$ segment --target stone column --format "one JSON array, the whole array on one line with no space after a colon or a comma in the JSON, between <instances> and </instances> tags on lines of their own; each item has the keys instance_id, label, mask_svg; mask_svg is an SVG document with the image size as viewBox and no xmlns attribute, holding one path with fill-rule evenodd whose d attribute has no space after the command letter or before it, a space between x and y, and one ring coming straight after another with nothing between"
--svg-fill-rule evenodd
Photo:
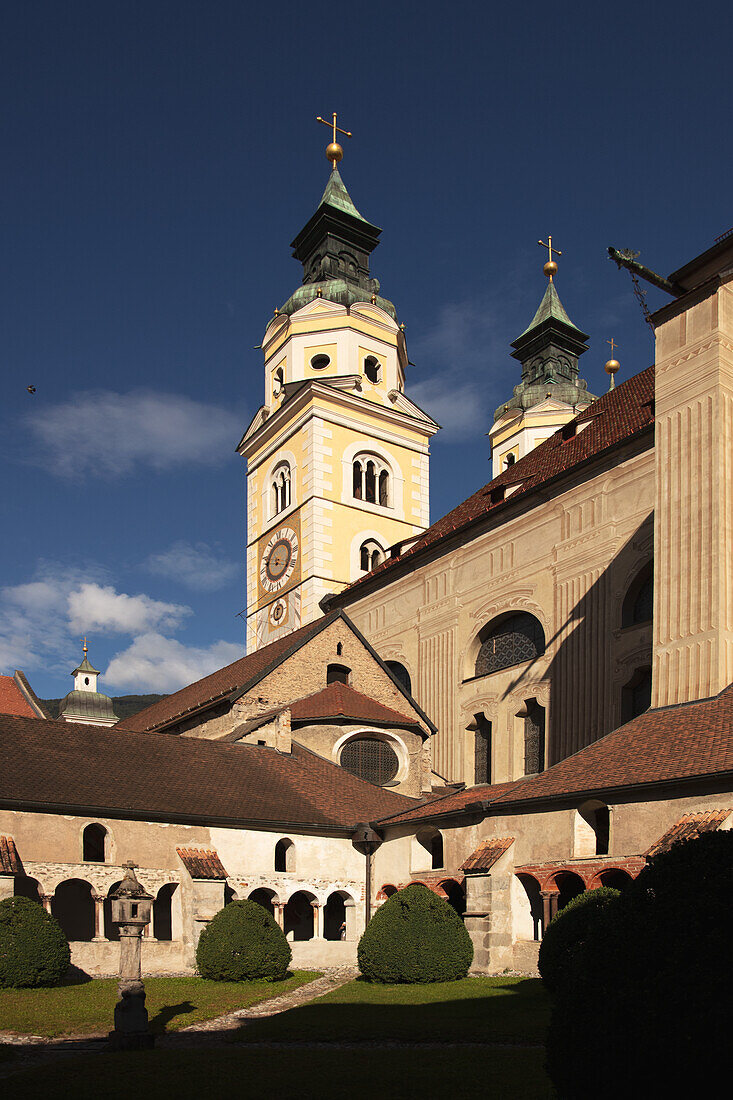
<instances>
[{"instance_id":1,"label":"stone column","mask_svg":"<svg viewBox=\"0 0 733 1100\"><path fill-rule=\"evenodd\" d=\"M284 917L285 903L273 902L274 914L274 918L279 928L284 931Z\"/></svg>"},{"instance_id":2,"label":"stone column","mask_svg":"<svg viewBox=\"0 0 733 1100\"><path fill-rule=\"evenodd\" d=\"M356 924L356 905L354 901L345 901L345 932L344 939L347 941L353 941L357 939L355 924Z\"/></svg>"},{"instance_id":3,"label":"stone column","mask_svg":"<svg viewBox=\"0 0 733 1100\"><path fill-rule=\"evenodd\" d=\"M41 896L40 900L46 912L51 916L52 910L52 903L54 895L52 894L46 894Z\"/></svg>"},{"instance_id":4,"label":"stone column","mask_svg":"<svg viewBox=\"0 0 733 1100\"><path fill-rule=\"evenodd\" d=\"M324 939L324 908L317 901L312 903L314 936L315 939Z\"/></svg>"},{"instance_id":5,"label":"stone column","mask_svg":"<svg viewBox=\"0 0 733 1100\"><path fill-rule=\"evenodd\" d=\"M104 929L104 897L93 893L93 898L95 910L95 924L93 942L105 942Z\"/></svg>"}]
</instances>

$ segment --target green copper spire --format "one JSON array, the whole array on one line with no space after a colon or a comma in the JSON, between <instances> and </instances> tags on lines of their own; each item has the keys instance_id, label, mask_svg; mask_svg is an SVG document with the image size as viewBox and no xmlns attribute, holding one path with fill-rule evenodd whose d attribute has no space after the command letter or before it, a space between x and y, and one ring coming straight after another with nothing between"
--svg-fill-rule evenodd
<instances>
[{"instance_id":1,"label":"green copper spire","mask_svg":"<svg viewBox=\"0 0 733 1100\"><path fill-rule=\"evenodd\" d=\"M330 175L319 205L328 204L368 224L356 208L343 182L338 170L335 166Z\"/></svg>"},{"instance_id":2,"label":"green copper spire","mask_svg":"<svg viewBox=\"0 0 733 1100\"><path fill-rule=\"evenodd\" d=\"M550 319L561 322L580 335L582 339L587 339L570 320L561 302L553 281L550 281L542 300L532 321L517 340L519 340L546 321Z\"/></svg>"}]
</instances>

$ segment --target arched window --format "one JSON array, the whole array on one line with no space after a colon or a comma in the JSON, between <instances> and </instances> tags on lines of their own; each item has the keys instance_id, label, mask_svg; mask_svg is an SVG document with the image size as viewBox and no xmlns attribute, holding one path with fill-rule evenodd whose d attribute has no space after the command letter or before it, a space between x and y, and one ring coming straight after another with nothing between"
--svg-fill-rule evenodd
<instances>
[{"instance_id":1,"label":"arched window","mask_svg":"<svg viewBox=\"0 0 733 1100\"><path fill-rule=\"evenodd\" d=\"M384 507L391 507L390 471L384 462L376 456L367 454L356 456L353 462L353 495L355 499L364 501Z\"/></svg>"},{"instance_id":2,"label":"arched window","mask_svg":"<svg viewBox=\"0 0 733 1100\"><path fill-rule=\"evenodd\" d=\"M415 856L417 865L422 862L424 869L424 857L421 848L429 855L430 869L435 870L444 868L444 854L443 839L441 834L435 827L428 827L419 831L416 835L417 846ZM420 866L414 866L412 870L420 870Z\"/></svg>"},{"instance_id":3,"label":"arched window","mask_svg":"<svg viewBox=\"0 0 733 1100\"><path fill-rule=\"evenodd\" d=\"M364 372L365 376L369 382L376 384L381 381L382 373L382 369L378 359L375 356L371 355L365 358L364 363Z\"/></svg>"},{"instance_id":4,"label":"arched window","mask_svg":"<svg viewBox=\"0 0 733 1100\"><path fill-rule=\"evenodd\" d=\"M278 397L282 393L284 386L284 372L282 367L278 367L275 371L273 377L273 396Z\"/></svg>"},{"instance_id":5,"label":"arched window","mask_svg":"<svg viewBox=\"0 0 733 1100\"><path fill-rule=\"evenodd\" d=\"M538 620L531 614L522 612L508 614L492 622L481 632L480 639L481 643L475 666L475 676L483 676L533 659L545 653L545 640L543 628Z\"/></svg>"},{"instance_id":6,"label":"arched window","mask_svg":"<svg viewBox=\"0 0 733 1100\"><path fill-rule=\"evenodd\" d=\"M399 770L399 758L391 745L377 737L359 736L347 742L342 748L339 763L345 770L358 777L376 785L383 786L393 781Z\"/></svg>"},{"instance_id":7,"label":"arched window","mask_svg":"<svg viewBox=\"0 0 733 1100\"><path fill-rule=\"evenodd\" d=\"M474 718L475 722L474 745L475 751L474 774L474 783L479 784L491 784L491 747L492 725L483 713L477 713Z\"/></svg>"},{"instance_id":8,"label":"arched window","mask_svg":"<svg viewBox=\"0 0 733 1100\"><path fill-rule=\"evenodd\" d=\"M610 837L610 814L609 807L604 803L597 800L591 800L579 807L578 813L592 832L592 839L586 833L586 843L591 839L592 851L586 851L581 848L582 837L579 829L576 828L576 837L575 854L592 855L607 855L609 851Z\"/></svg>"},{"instance_id":9,"label":"arched window","mask_svg":"<svg viewBox=\"0 0 733 1100\"><path fill-rule=\"evenodd\" d=\"M653 614L653 562L649 561L639 572L628 589L622 608L622 628L651 622Z\"/></svg>"},{"instance_id":10,"label":"arched window","mask_svg":"<svg viewBox=\"0 0 733 1100\"><path fill-rule=\"evenodd\" d=\"M544 770L545 753L545 709L534 699L526 701L526 712L524 722L525 775L530 775L538 773Z\"/></svg>"},{"instance_id":11,"label":"arched window","mask_svg":"<svg viewBox=\"0 0 733 1100\"><path fill-rule=\"evenodd\" d=\"M338 683L349 684L350 681L351 669L346 666L341 664L332 663L327 666L327 684Z\"/></svg>"},{"instance_id":12,"label":"arched window","mask_svg":"<svg viewBox=\"0 0 733 1100\"><path fill-rule=\"evenodd\" d=\"M361 544L360 551L360 566L362 571L368 572L376 568L384 559L384 550L375 539L370 539Z\"/></svg>"},{"instance_id":13,"label":"arched window","mask_svg":"<svg viewBox=\"0 0 733 1100\"><path fill-rule=\"evenodd\" d=\"M275 516L291 505L291 472L289 463L283 462L278 465L273 473L271 485L272 515Z\"/></svg>"},{"instance_id":14,"label":"arched window","mask_svg":"<svg viewBox=\"0 0 733 1100\"><path fill-rule=\"evenodd\" d=\"M514 465L516 461L516 457L514 453L510 452L505 456L504 463L505 470Z\"/></svg>"},{"instance_id":15,"label":"arched window","mask_svg":"<svg viewBox=\"0 0 733 1100\"><path fill-rule=\"evenodd\" d=\"M108 855L107 831L102 825L94 823L86 826L83 832L83 862L105 863Z\"/></svg>"},{"instance_id":16,"label":"arched window","mask_svg":"<svg viewBox=\"0 0 733 1100\"><path fill-rule=\"evenodd\" d=\"M627 722L648 710L651 705L652 681L652 671L650 667L645 667L636 670L631 678L622 689L622 722Z\"/></svg>"},{"instance_id":17,"label":"arched window","mask_svg":"<svg viewBox=\"0 0 733 1100\"><path fill-rule=\"evenodd\" d=\"M412 694L412 688L410 675L407 669L401 662L393 660L384 661L386 666L395 678L409 694Z\"/></svg>"},{"instance_id":18,"label":"arched window","mask_svg":"<svg viewBox=\"0 0 733 1100\"><path fill-rule=\"evenodd\" d=\"M157 941L171 941L173 937L172 902L173 896L178 887L177 883L168 883L160 888L153 903L153 935Z\"/></svg>"},{"instance_id":19,"label":"arched window","mask_svg":"<svg viewBox=\"0 0 733 1100\"><path fill-rule=\"evenodd\" d=\"M283 873L295 871L295 847L292 841L286 837L277 842L275 848L274 871Z\"/></svg>"}]
</instances>

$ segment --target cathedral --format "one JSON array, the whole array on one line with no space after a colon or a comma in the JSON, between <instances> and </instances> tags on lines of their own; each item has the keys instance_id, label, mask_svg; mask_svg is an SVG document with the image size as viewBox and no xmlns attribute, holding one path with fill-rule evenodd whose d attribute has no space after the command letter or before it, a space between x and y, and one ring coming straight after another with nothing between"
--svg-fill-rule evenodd
<instances>
[{"instance_id":1,"label":"cathedral","mask_svg":"<svg viewBox=\"0 0 733 1100\"><path fill-rule=\"evenodd\" d=\"M48 718L22 673L0 679L0 894L32 896L57 916L71 941L73 963L91 975L115 972L118 952L108 898L130 858L156 903L142 949L146 973L189 969L200 930L230 899L251 897L270 910L293 943L294 965L353 965L360 932L385 898L410 881L422 881L461 912L474 943L475 971L534 973L542 932L559 908L585 889L629 883L652 854L688 837L733 825L733 526L730 503L733 444L733 238L730 234L662 280L670 300L654 314L656 364L614 386L618 362L609 359L610 389L602 397L590 394L579 370L589 340L561 304L551 237L543 293L528 297L528 326L511 345L519 379L491 426L492 480L432 525L429 516L429 442L440 426L411 400L405 330L369 267L381 231L360 214L343 183L335 115L328 183L315 213L291 243L303 280L269 321L264 332L264 401L239 443L247 478L247 655L126 719L117 720L85 652L60 721Z\"/></svg>"}]
</instances>

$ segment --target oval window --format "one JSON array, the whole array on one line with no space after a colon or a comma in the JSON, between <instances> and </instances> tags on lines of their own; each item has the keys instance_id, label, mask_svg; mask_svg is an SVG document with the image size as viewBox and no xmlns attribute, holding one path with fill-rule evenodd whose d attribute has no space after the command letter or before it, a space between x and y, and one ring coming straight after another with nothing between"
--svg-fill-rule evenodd
<instances>
[{"instance_id":1,"label":"oval window","mask_svg":"<svg viewBox=\"0 0 733 1100\"><path fill-rule=\"evenodd\" d=\"M397 755L390 745L377 738L360 737L348 742L341 752L340 763L343 768L358 777L374 784L382 786L392 781L399 771L399 763Z\"/></svg>"},{"instance_id":2,"label":"oval window","mask_svg":"<svg viewBox=\"0 0 733 1100\"><path fill-rule=\"evenodd\" d=\"M312 357L310 362L311 367L315 370L322 370L329 366L331 361L329 356L326 354L319 354Z\"/></svg>"}]
</instances>

